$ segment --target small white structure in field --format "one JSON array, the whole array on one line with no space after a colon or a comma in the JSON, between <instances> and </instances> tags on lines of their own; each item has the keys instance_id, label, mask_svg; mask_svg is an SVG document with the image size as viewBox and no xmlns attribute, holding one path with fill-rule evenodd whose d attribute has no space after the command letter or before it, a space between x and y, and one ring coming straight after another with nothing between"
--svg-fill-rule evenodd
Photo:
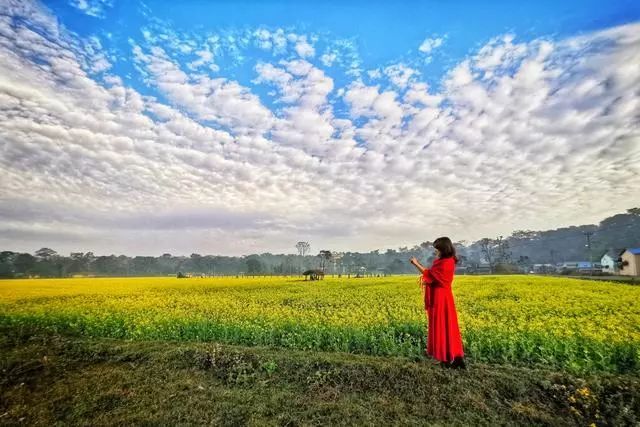
<instances>
[{"instance_id":1,"label":"small white structure in field","mask_svg":"<svg viewBox=\"0 0 640 427\"><path fill-rule=\"evenodd\" d=\"M620 271L620 275L635 276L640 276L640 247L635 248L627 248L621 255L621 261L622 263Z\"/></svg>"}]
</instances>

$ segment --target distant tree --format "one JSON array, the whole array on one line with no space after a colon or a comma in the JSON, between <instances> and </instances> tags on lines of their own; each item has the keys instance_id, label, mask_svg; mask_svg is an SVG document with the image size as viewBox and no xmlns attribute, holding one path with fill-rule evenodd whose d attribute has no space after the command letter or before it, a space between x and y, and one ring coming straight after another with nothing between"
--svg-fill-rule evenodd
<instances>
[{"instance_id":1,"label":"distant tree","mask_svg":"<svg viewBox=\"0 0 640 427\"><path fill-rule=\"evenodd\" d=\"M331 257L331 259L333 263L333 271L334 273L338 272L339 276L342 272L342 260L344 256L344 253L338 252L332 252Z\"/></svg>"},{"instance_id":2,"label":"distant tree","mask_svg":"<svg viewBox=\"0 0 640 427\"><path fill-rule=\"evenodd\" d=\"M86 267L84 263L84 252L72 252L69 257L71 260L69 267L69 272L72 273L86 271Z\"/></svg>"},{"instance_id":3,"label":"distant tree","mask_svg":"<svg viewBox=\"0 0 640 427\"><path fill-rule=\"evenodd\" d=\"M10 278L14 276L15 270L14 262L15 258L18 254L14 252L10 251L2 251L0 254L0 277L5 278Z\"/></svg>"},{"instance_id":4,"label":"distant tree","mask_svg":"<svg viewBox=\"0 0 640 427\"><path fill-rule=\"evenodd\" d=\"M195 271L202 272L206 270L206 269L203 265L203 259L202 255L196 253L192 253L190 256L191 265L193 270Z\"/></svg>"},{"instance_id":5,"label":"distant tree","mask_svg":"<svg viewBox=\"0 0 640 427\"><path fill-rule=\"evenodd\" d=\"M510 236L514 239L521 239L530 240L539 237L539 232L537 231L525 230L515 230Z\"/></svg>"},{"instance_id":6,"label":"distant tree","mask_svg":"<svg viewBox=\"0 0 640 427\"><path fill-rule=\"evenodd\" d=\"M53 277L57 276L57 270L55 264L55 260L58 256L57 252L49 248L41 248L34 253L36 258L36 264L31 268L32 273L38 276L43 277Z\"/></svg>"},{"instance_id":7,"label":"distant tree","mask_svg":"<svg viewBox=\"0 0 640 427\"><path fill-rule=\"evenodd\" d=\"M308 242L300 241L295 246L298 252L299 257L303 257L302 258L299 262L304 262L304 256L306 256L310 251L310 245ZM302 272L302 265L301 263L299 273L301 270Z\"/></svg>"},{"instance_id":8,"label":"distant tree","mask_svg":"<svg viewBox=\"0 0 640 427\"><path fill-rule=\"evenodd\" d=\"M395 258L385 269L391 273L400 273L405 272L405 263L401 260L399 258Z\"/></svg>"},{"instance_id":9,"label":"distant tree","mask_svg":"<svg viewBox=\"0 0 640 427\"><path fill-rule=\"evenodd\" d=\"M85 253L85 257L84 257L86 265L87 271L91 271L92 265L96 258L96 257L93 252L90 251Z\"/></svg>"},{"instance_id":10,"label":"distant tree","mask_svg":"<svg viewBox=\"0 0 640 427\"><path fill-rule=\"evenodd\" d=\"M25 275L31 272L31 271L36 264L37 260L34 256L28 253L19 253L15 258L13 263L15 268L15 272L19 274Z\"/></svg>"},{"instance_id":11,"label":"distant tree","mask_svg":"<svg viewBox=\"0 0 640 427\"><path fill-rule=\"evenodd\" d=\"M509 250L509 245L508 241L503 238L503 236L499 236L495 241L497 245L497 262L499 263L506 264L510 263L511 259L511 253Z\"/></svg>"},{"instance_id":12,"label":"distant tree","mask_svg":"<svg viewBox=\"0 0 640 427\"><path fill-rule=\"evenodd\" d=\"M93 269L97 274L104 275L119 275L126 274L127 270L125 264L124 266L118 256L112 255L107 256L98 256L93 263Z\"/></svg>"},{"instance_id":13,"label":"distant tree","mask_svg":"<svg viewBox=\"0 0 640 427\"><path fill-rule=\"evenodd\" d=\"M147 256L135 256L130 262L128 266L128 270L136 275L147 275L152 274L156 272L156 263L157 261L155 257Z\"/></svg>"},{"instance_id":14,"label":"distant tree","mask_svg":"<svg viewBox=\"0 0 640 427\"><path fill-rule=\"evenodd\" d=\"M49 260L53 257L57 255L57 253L55 250L48 248L41 248L35 252L35 256L43 260Z\"/></svg>"},{"instance_id":15,"label":"distant tree","mask_svg":"<svg viewBox=\"0 0 640 427\"><path fill-rule=\"evenodd\" d=\"M310 249L310 243L301 241L296 244L296 250L297 248L299 256L304 256L309 253Z\"/></svg>"},{"instance_id":16,"label":"distant tree","mask_svg":"<svg viewBox=\"0 0 640 427\"><path fill-rule=\"evenodd\" d=\"M630 208L632 209L628 209L627 212L628 214L636 216L640 216L640 208Z\"/></svg>"},{"instance_id":17,"label":"distant tree","mask_svg":"<svg viewBox=\"0 0 640 427\"><path fill-rule=\"evenodd\" d=\"M433 242L429 241L425 241L421 243L420 244L419 246L424 249L427 250L431 248L433 244Z\"/></svg>"},{"instance_id":18,"label":"distant tree","mask_svg":"<svg viewBox=\"0 0 640 427\"><path fill-rule=\"evenodd\" d=\"M119 269L121 269L128 277L131 273L131 268L132 262L131 258L128 257L124 255L121 255L117 257L118 261Z\"/></svg>"},{"instance_id":19,"label":"distant tree","mask_svg":"<svg viewBox=\"0 0 640 427\"><path fill-rule=\"evenodd\" d=\"M331 259L332 255L331 251L327 250L321 250L318 255L320 259L320 269L324 274L326 266Z\"/></svg>"},{"instance_id":20,"label":"distant tree","mask_svg":"<svg viewBox=\"0 0 640 427\"><path fill-rule=\"evenodd\" d=\"M263 268L262 264L258 259L254 257L251 257L246 260L247 273L250 274L258 274L262 272Z\"/></svg>"},{"instance_id":21,"label":"distant tree","mask_svg":"<svg viewBox=\"0 0 640 427\"><path fill-rule=\"evenodd\" d=\"M527 264L585 260L585 232L594 232L591 241L594 260L610 248L636 247L640 241L640 206L603 219L599 224L572 226L543 231L516 230L509 237L494 239L482 240L469 243L458 241L454 243L462 265L476 264L486 259L493 271L510 271L518 265ZM94 273L102 275L163 275L194 271L236 275L239 271L247 272L247 257L220 256L193 254L189 256L172 256L169 252L157 257L130 257L123 255L95 256L90 252L75 252L69 256L58 255L51 248L43 247L29 257L10 251L0 252L0 277L9 278L25 274L46 277L63 277L73 273ZM429 242L412 243L397 249L386 249L361 253L345 251L340 258L334 253L329 261L321 259L325 271L333 264L334 272L351 273L361 272L361 266L372 272L382 268L391 273L405 273L414 271L406 261L411 256L424 257L429 264L431 254ZM310 256L310 246L308 242L298 242L291 254L272 254L268 252L251 256L259 262L251 271L273 271L283 274L288 274L318 268L318 258Z\"/></svg>"},{"instance_id":22,"label":"distant tree","mask_svg":"<svg viewBox=\"0 0 640 427\"><path fill-rule=\"evenodd\" d=\"M484 238L480 240L481 251L484 259L489 265L491 274L494 272L494 268L496 257L497 247L496 240L488 238Z\"/></svg>"},{"instance_id":23,"label":"distant tree","mask_svg":"<svg viewBox=\"0 0 640 427\"><path fill-rule=\"evenodd\" d=\"M419 246L421 254L423 257L428 258L429 256L430 250L432 250L433 246L433 242L429 241L425 241L419 244Z\"/></svg>"}]
</instances>

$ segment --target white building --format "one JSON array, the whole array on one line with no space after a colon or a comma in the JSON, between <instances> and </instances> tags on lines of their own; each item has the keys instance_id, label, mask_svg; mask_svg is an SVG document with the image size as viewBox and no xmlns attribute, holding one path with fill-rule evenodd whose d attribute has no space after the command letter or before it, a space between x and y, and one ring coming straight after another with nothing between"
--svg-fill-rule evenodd
<instances>
[{"instance_id":1,"label":"white building","mask_svg":"<svg viewBox=\"0 0 640 427\"><path fill-rule=\"evenodd\" d=\"M635 248L627 248L620 256L622 263L620 271L620 275L635 276L640 276L640 247Z\"/></svg>"},{"instance_id":2,"label":"white building","mask_svg":"<svg viewBox=\"0 0 640 427\"><path fill-rule=\"evenodd\" d=\"M602 266L602 270L604 273L617 274L619 273L619 263L621 254L624 252L624 249L610 249L602 255L600 262Z\"/></svg>"}]
</instances>

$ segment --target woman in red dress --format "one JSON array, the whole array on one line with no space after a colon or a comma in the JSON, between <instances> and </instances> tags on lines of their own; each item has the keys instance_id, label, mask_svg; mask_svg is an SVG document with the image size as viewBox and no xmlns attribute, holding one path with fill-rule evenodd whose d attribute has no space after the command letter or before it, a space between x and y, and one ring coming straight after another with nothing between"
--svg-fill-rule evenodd
<instances>
[{"instance_id":1,"label":"woman in red dress","mask_svg":"<svg viewBox=\"0 0 640 427\"><path fill-rule=\"evenodd\" d=\"M458 261L455 249L449 237L442 237L435 240L434 245L436 258L430 268L424 268L414 256L410 261L421 273L421 284L424 291L425 308L428 319L427 353L447 367L465 368L463 345L459 328L451 285L453 280L455 267Z\"/></svg>"}]
</instances>

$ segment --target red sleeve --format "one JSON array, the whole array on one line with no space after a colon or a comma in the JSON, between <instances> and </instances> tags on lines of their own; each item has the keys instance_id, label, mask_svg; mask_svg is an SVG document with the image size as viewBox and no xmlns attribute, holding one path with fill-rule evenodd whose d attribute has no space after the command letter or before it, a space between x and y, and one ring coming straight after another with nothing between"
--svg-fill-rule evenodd
<instances>
[{"instance_id":1,"label":"red sleeve","mask_svg":"<svg viewBox=\"0 0 640 427\"><path fill-rule=\"evenodd\" d=\"M431 286L442 287L451 282L452 278L453 271L451 263L453 261L449 259L442 260L438 260L433 263L432 267L423 271L422 278L422 284L430 284Z\"/></svg>"},{"instance_id":2,"label":"red sleeve","mask_svg":"<svg viewBox=\"0 0 640 427\"><path fill-rule=\"evenodd\" d=\"M427 268L425 268L422 273L422 283L425 284L431 284L432 282L432 280L429 274L429 269Z\"/></svg>"},{"instance_id":3,"label":"red sleeve","mask_svg":"<svg viewBox=\"0 0 640 427\"><path fill-rule=\"evenodd\" d=\"M442 285L442 280L443 276L442 265L441 263L434 263L431 268L425 269L422 274L422 284L429 284L437 287Z\"/></svg>"}]
</instances>

